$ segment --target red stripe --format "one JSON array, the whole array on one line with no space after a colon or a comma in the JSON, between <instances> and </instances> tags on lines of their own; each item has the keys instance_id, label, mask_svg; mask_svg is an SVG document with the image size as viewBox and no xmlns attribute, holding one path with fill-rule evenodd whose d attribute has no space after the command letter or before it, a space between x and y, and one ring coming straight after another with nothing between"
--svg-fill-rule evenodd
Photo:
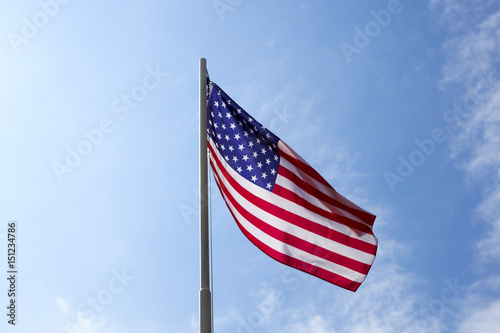
<instances>
[{"instance_id":1,"label":"red stripe","mask_svg":"<svg viewBox=\"0 0 500 333\"><path fill-rule=\"evenodd\" d=\"M295 179L287 178L291 180L296 183L299 183L294 179L300 180L303 185L299 186L305 190L307 189L301 186L308 185L304 187L312 188L316 193L318 192L326 199L321 199L344 210L359 218L359 219L372 226L375 220L376 216L360 208L356 209L341 202L332 197L327 195L308 184L296 175L292 173ZM335 193L340 196L330 184L315 170L311 166L280 150L279 153L281 158L287 158L285 159L299 170L306 173L307 175L326 186L330 189ZM349 199L343 198L347 201ZM353 202L352 204L357 207ZM280 169L282 167L280 164Z\"/></svg>"},{"instance_id":2,"label":"red stripe","mask_svg":"<svg viewBox=\"0 0 500 333\"><path fill-rule=\"evenodd\" d=\"M228 190L224 183L218 180L219 189L226 195L226 204L228 199L234 207L246 220L259 229L270 236L286 244L294 247L306 252L334 263L348 268L361 274L366 275L370 268L370 265L358 261L331 251L319 246L306 241L298 237L269 225L249 212L238 203ZM214 173L216 177L220 176L216 173ZM212 160L211 162L213 168Z\"/></svg>"},{"instance_id":3,"label":"red stripe","mask_svg":"<svg viewBox=\"0 0 500 333\"><path fill-rule=\"evenodd\" d=\"M212 155L224 177L228 180L232 187L241 195L246 199L267 212L294 225L339 243L364 252L375 255L377 247L374 245L349 236L293 213L283 208L277 206L261 198L256 196L242 186L232 178L213 152ZM214 169L212 164L212 169Z\"/></svg>"},{"instance_id":4,"label":"red stripe","mask_svg":"<svg viewBox=\"0 0 500 333\"><path fill-rule=\"evenodd\" d=\"M276 183L273 189L273 193L277 194L305 208L329 219L336 221L356 230L373 235L371 227L358 221L352 219L344 215L337 214L332 211L325 210L312 204L292 191L277 184ZM290 171L281 165L280 164L278 174L292 181L296 185L310 195L315 196L319 192L307 184L296 184L299 182L305 183L303 181ZM332 203L327 201L326 198L322 198L318 197L318 199L328 203L328 204L335 205Z\"/></svg>"},{"instance_id":5,"label":"red stripe","mask_svg":"<svg viewBox=\"0 0 500 333\"><path fill-rule=\"evenodd\" d=\"M362 282L356 282L348 279L340 275L331 272L315 265L310 264L282 253L268 246L256 238L241 225L231 209L229 209L230 212L241 231L254 245L270 257L279 262L310 274L341 287L355 292L358 289ZM222 194L223 192L221 188L217 178L217 185Z\"/></svg>"},{"instance_id":6,"label":"red stripe","mask_svg":"<svg viewBox=\"0 0 500 333\"><path fill-rule=\"evenodd\" d=\"M253 244L267 255L277 261L281 263L310 274L341 287L355 292L358 289L362 282L355 282L344 277L316 266L286 255L280 252L275 250L259 240L244 228L242 226L232 211L229 209L230 212L241 231Z\"/></svg>"}]
</instances>

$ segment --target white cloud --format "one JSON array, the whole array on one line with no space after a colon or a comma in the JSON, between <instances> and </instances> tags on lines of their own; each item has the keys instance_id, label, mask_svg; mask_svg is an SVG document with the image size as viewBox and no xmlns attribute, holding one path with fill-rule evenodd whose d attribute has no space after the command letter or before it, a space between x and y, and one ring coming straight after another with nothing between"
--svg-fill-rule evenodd
<instances>
[{"instance_id":1,"label":"white cloud","mask_svg":"<svg viewBox=\"0 0 500 333\"><path fill-rule=\"evenodd\" d=\"M56 297L56 304L62 314L64 315L68 314L69 310L69 306L68 302L61 297Z\"/></svg>"},{"instance_id":2,"label":"white cloud","mask_svg":"<svg viewBox=\"0 0 500 333\"><path fill-rule=\"evenodd\" d=\"M458 332L497 332L499 325L500 299L497 294L500 289L500 279L496 278L497 265L491 265L492 261L496 263L500 260L500 115L500 86L492 85L485 97L476 99L477 103L469 111L455 129L457 133L455 139L451 141L452 156L469 181L474 184L481 186L483 196L476 208L480 220L487 224L487 232L476 243L476 256L475 269L478 274L477 279L467 290L465 299L460 302ZM500 58L500 12L492 1L467 2L456 0L434 0L431 6L441 6L443 15L449 23L463 27L466 23L468 13L473 18L483 18L477 22L472 18L472 29L445 43L443 48L448 56L444 69L442 82L443 86L451 83L461 85L469 96L476 94L481 81L486 77L494 77L498 74L497 70Z\"/></svg>"}]
</instances>

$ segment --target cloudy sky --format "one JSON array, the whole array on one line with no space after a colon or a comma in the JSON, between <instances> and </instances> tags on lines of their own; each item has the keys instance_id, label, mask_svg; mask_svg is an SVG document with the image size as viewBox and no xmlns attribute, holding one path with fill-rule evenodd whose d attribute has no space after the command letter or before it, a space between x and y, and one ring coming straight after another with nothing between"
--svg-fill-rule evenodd
<instances>
[{"instance_id":1,"label":"cloudy sky","mask_svg":"<svg viewBox=\"0 0 500 333\"><path fill-rule=\"evenodd\" d=\"M342 194L377 216L374 229L380 248L370 274L355 294L277 263L258 250L241 234L215 187L212 191L214 312L215 332L341 333L376 332L496 332L500 326L500 84L500 5L495 0L367 1L256 1L234 0L196 1L121 1L32 0L19 2L3 0L0 15L0 250L2 276L7 276L7 224L15 220L17 241L16 328L7 323L8 281L0 282L1 332L59 333L197 332L199 279L197 187L198 179L198 66L200 57L206 57L211 78L246 110L298 152Z\"/></svg>"}]
</instances>

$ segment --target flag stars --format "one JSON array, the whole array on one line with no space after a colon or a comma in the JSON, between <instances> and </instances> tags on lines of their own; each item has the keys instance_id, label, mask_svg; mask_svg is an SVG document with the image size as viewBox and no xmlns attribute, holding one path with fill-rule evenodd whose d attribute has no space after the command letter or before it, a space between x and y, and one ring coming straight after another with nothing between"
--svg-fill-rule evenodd
<instances>
[{"instance_id":1,"label":"flag stars","mask_svg":"<svg viewBox=\"0 0 500 333\"><path fill-rule=\"evenodd\" d=\"M272 191L276 180L279 160L279 153L276 144L276 139L272 133L264 126L241 109L223 93L221 91L221 96L213 98L209 104L208 117L207 121L209 138L213 139L212 147L220 152L221 159L237 173L241 177L266 190ZM217 90L212 93L215 95Z\"/></svg>"}]
</instances>

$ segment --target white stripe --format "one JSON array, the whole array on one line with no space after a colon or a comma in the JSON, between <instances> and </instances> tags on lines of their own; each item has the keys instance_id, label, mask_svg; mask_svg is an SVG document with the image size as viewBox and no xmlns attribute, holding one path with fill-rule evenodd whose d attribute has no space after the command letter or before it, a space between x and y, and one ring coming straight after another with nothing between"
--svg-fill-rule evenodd
<instances>
[{"instance_id":1,"label":"white stripe","mask_svg":"<svg viewBox=\"0 0 500 333\"><path fill-rule=\"evenodd\" d=\"M357 217L351 214L351 213L329 203L328 203L305 191L299 186L284 176L278 175L275 183L293 192L312 205L317 207L328 212L333 212L334 214L344 216L357 222L371 229L371 226ZM286 168L296 175L301 178L297 173L296 168L285 159L281 157L280 165Z\"/></svg>"},{"instance_id":2,"label":"white stripe","mask_svg":"<svg viewBox=\"0 0 500 333\"><path fill-rule=\"evenodd\" d=\"M228 191L235 200L247 211L269 225L311 243L324 248L348 258L354 259L359 262L371 265L374 260L374 255L362 251L337 242L307 230L299 227L269 213L249 201L236 190L232 186L229 182L225 181L224 183ZM276 195L266 190L266 196L260 196L260 198L270 203ZM245 188L247 180L237 174L233 179ZM223 176L214 160L214 170L222 179ZM222 160L224 167L230 167Z\"/></svg>"},{"instance_id":3,"label":"white stripe","mask_svg":"<svg viewBox=\"0 0 500 333\"><path fill-rule=\"evenodd\" d=\"M365 278L366 274L362 274L340 265L334 263L316 256L275 239L256 227L242 216L227 197L225 193L222 193L228 206L242 227L260 241L276 251L301 261L314 265L355 282L361 283ZM220 170L216 170L217 175L226 187L230 187L229 183L220 172Z\"/></svg>"},{"instance_id":4,"label":"white stripe","mask_svg":"<svg viewBox=\"0 0 500 333\"><path fill-rule=\"evenodd\" d=\"M365 233L360 235L346 225L330 220L288 200L256 185L245 179L245 182L241 184L252 193L260 198L272 195L268 201L279 207L286 207L286 209L308 220L312 221L330 229L334 230L348 236L365 242L373 245L377 245L377 239L372 235ZM229 166L216 148L211 138L209 140L211 147L216 153L219 159L223 165L227 165L226 169L233 179L243 178L233 169Z\"/></svg>"},{"instance_id":5,"label":"white stripe","mask_svg":"<svg viewBox=\"0 0 500 333\"><path fill-rule=\"evenodd\" d=\"M341 195L332 188L324 185L323 183L319 182L310 176L306 173L302 171L300 174L293 172L298 176L306 182L310 184L328 196L329 196L351 208L364 212L369 213ZM287 154L306 164L312 168L308 163L304 160L292 149L287 144L280 140L278 143L278 148ZM295 167L291 168L287 167L287 169L291 170L296 169ZM287 158L281 155L281 159L285 159ZM290 163L289 161L286 162Z\"/></svg>"}]
</instances>

